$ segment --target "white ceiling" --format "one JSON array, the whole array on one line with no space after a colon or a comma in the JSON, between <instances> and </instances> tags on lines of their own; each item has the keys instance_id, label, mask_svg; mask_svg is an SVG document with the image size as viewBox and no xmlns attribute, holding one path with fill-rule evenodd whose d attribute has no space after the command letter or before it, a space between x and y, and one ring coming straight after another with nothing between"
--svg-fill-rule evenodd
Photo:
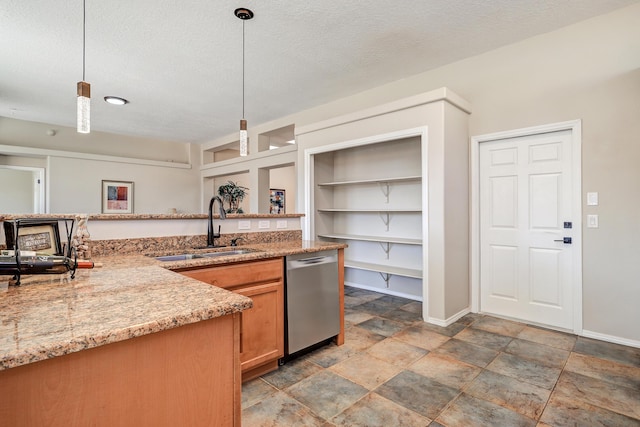
<instances>
[{"instance_id":1,"label":"white ceiling","mask_svg":"<svg viewBox=\"0 0 640 427\"><path fill-rule=\"evenodd\" d=\"M285 1L159 0L86 0L86 78L92 89L92 130L188 142L204 142L235 132L242 114L241 80L242 22L232 14L236 7L249 7L256 17L245 23L246 45L246 118L251 126L391 82L637 2L633 0L379 0L358 1L330 0ZM82 0L0 0L0 116L75 128L76 83L82 79ZM101 99L107 95L126 97L131 103L124 107L109 106Z\"/></svg>"}]
</instances>

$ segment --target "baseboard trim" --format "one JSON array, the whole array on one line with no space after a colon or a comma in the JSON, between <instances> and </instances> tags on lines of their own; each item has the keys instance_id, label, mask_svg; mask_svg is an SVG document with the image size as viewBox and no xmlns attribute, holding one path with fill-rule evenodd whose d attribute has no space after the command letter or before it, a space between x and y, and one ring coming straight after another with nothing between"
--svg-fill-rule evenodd
<instances>
[{"instance_id":1,"label":"baseboard trim","mask_svg":"<svg viewBox=\"0 0 640 427\"><path fill-rule=\"evenodd\" d=\"M623 338L611 335L594 332L582 329L582 336L589 338L595 339L612 343L638 348L640 348L640 341Z\"/></svg>"},{"instance_id":2,"label":"baseboard trim","mask_svg":"<svg viewBox=\"0 0 640 427\"><path fill-rule=\"evenodd\" d=\"M449 326L467 314L471 312L469 306L461 311L450 317L444 320L439 319L431 317L427 318L427 322L438 326L445 327Z\"/></svg>"},{"instance_id":3,"label":"baseboard trim","mask_svg":"<svg viewBox=\"0 0 640 427\"><path fill-rule=\"evenodd\" d=\"M396 296L416 301L422 302L422 297L420 296L413 295L395 291L384 288L378 288L345 281L345 286L349 286L355 288L376 292L388 295Z\"/></svg>"}]
</instances>

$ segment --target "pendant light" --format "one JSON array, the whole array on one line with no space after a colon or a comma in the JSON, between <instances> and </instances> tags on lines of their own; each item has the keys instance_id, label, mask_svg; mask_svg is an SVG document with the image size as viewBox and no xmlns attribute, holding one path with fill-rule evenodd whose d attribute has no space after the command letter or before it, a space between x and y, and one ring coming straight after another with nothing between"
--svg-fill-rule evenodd
<instances>
[{"instance_id":1,"label":"pendant light","mask_svg":"<svg viewBox=\"0 0 640 427\"><path fill-rule=\"evenodd\" d=\"M90 133L90 84L84 81L85 79L85 49L86 27L86 0L83 0L83 70L82 81L77 83L77 132L82 133Z\"/></svg>"},{"instance_id":2,"label":"pendant light","mask_svg":"<svg viewBox=\"0 0 640 427\"><path fill-rule=\"evenodd\" d=\"M236 17L242 20L243 29L242 30L242 118L240 121L240 132L239 136L240 140L240 156L247 156L248 152L247 122L244 117L245 91L245 40L244 21L253 18L254 14L252 11L246 8L239 8L234 11Z\"/></svg>"}]
</instances>

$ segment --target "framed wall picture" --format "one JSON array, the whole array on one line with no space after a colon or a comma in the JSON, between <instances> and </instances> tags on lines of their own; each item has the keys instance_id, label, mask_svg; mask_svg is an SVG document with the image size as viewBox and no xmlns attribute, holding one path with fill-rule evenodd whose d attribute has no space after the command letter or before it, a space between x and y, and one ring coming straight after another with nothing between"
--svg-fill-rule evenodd
<instances>
[{"instance_id":1,"label":"framed wall picture","mask_svg":"<svg viewBox=\"0 0 640 427\"><path fill-rule=\"evenodd\" d=\"M270 214L282 214L286 213L285 193L285 189L270 189Z\"/></svg>"},{"instance_id":2,"label":"framed wall picture","mask_svg":"<svg viewBox=\"0 0 640 427\"><path fill-rule=\"evenodd\" d=\"M62 249L60 240L58 220L35 220L22 221L18 230L17 240L19 249L23 251L34 251L40 254L47 255L62 255ZM15 234L14 221L4 221L4 229L7 249L11 250L15 249L16 238Z\"/></svg>"},{"instance_id":3,"label":"framed wall picture","mask_svg":"<svg viewBox=\"0 0 640 427\"><path fill-rule=\"evenodd\" d=\"M133 213L134 199L133 189L134 183L125 181L116 181L102 180L102 213L109 214L129 214Z\"/></svg>"}]
</instances>

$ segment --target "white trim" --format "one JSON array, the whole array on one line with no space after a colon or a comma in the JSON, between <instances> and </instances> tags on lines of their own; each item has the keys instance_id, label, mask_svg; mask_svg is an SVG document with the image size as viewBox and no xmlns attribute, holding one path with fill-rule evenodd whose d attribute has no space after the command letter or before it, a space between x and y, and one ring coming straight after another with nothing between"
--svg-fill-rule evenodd
<instances>
[{"instance_id":1,"label":"white trim","mask_svg":"<svg viewBox=\"0 0 640 427\"><path fill-rule=\"evenodd\" d=\"M190 157L188 163L183 163L124 157L96 154L84 153L65 151L26 147L21 147L6 145L0 145L0 154L8 154L8 155L48 157L68 158L99 161L152 166L185 169L192 169Z\"/></svg>"},{"instance_id":2,"label":"white trim","mask_svg":"<svg viewBox=\"0 0 640 427\"><path fill-rule=\"evenodd\" d=\"M582 293L582 218L581 159L582 147L581 120L570 121L512 130L476 136L471 137L471 293L471 311L476 313L480 311L480 271L479 186L479 144L484 142L560 131L569 130L572 136L572 166L573 174L571 178L573 191L573 227L577 230L573 238L574 247L573 268L573 314L573 333L582 335L583 316L582 309L583 298Z\"/></svg>"},{"instance_id":3,"label":"white trim","mask_svg":"<svg viewBox=\"0 0 640 427\"><path fill-rule=\"evenodd\" d=\"M345 281L345 286L376 292L385 295L389 295L396 296L408 299L415 301L422 302L423 300L421 297L414 295L387 289L382 289L370 286L358 284L356 283Z\"/></svg>"},{"instance_id":4,"label":"white trim","mask_svg":"<svg viewBox=\"0 0 640 427\"><path fill-rule=\"evenodd\" d=\"M623 345L631 347L640 348L640 341L604 334L586 330L583 331L581 335L585 337L599 340L617 344Z\"/></svg>"},{"instance_id":5,"label":"white trim","mask_svg":"<svg viewBox=\"0 0 640 427\"><path fill-rule=\"evenodd\" d=\"M445 87L417 95L405 98L352 113L343 115L302 127L295 129L296 138L301 135L366 119L379 116L393 112L439 101L446 101L467 113L471 113L471 108L470 104L454 92Z\"/></svg>"},{"instance_id":6,"label":"white trim","mask_svg":"<svg viewBox=\"0 0 640 427\"><path fill-rule=\"evenodd\" d=\"M439 319L431 317L427 318L426 322L439 326L443 327L447 327L454 323L461 318L472 311L467 307L454 315L444 320Z\"/></svg>"}]
</instances>

